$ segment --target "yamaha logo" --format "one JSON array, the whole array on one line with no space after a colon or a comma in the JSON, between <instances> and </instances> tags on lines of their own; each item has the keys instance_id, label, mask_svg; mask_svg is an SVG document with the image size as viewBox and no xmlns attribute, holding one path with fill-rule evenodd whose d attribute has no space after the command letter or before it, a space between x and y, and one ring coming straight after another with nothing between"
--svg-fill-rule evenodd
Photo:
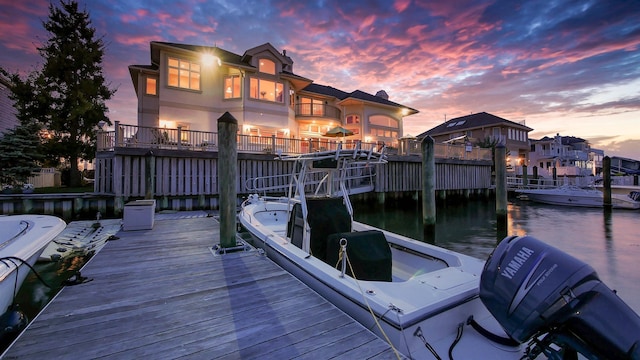
<instances>
[{"instance_id":1,"label":"yamaha logo","mask_svg":"<svg viewBox=\"0 0 640 360\"><path fill-rule=\"evenodd\" d=\"M534 251L526 247L522 247L505 267L501 274L503 276L509 279L512 279L525 262L534 254Z\"/></svg>"}]
</instances>

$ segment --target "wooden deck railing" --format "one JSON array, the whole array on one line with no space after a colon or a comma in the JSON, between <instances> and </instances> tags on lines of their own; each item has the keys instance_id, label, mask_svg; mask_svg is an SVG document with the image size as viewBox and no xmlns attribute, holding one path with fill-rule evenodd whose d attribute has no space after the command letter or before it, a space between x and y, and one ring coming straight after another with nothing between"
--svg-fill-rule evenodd
<instances>
[{"instance_id":1,"label":"wooden deck railing","mask_svg":"<svg viewBox=\"0 0 640 360\"><path fill-rule=\"evenodd\" d=\"M217 133L176 128L161 128L122 124L116 121L114 130L108 131L100 131L97 136L97 151L110 151L118 147L149 148L157 148L196 151L218 151L218 140ZM325 139L307 139L281 138L274 136L259 136L238 134L238 152L250 153L289 154L302 154L316 151L335 150L342 141L342 149L352 148L358 143L347 139L346 143L339 138ZM469 160L492 160L491 149L447 144L435 144L436 158L445 158ZM410 140L400 153L394 149L387 149L387 152L402 155L421 155L420 140ZM362 149L381 148L381 144L360 142Z\"/></svg>"}]
</instances>

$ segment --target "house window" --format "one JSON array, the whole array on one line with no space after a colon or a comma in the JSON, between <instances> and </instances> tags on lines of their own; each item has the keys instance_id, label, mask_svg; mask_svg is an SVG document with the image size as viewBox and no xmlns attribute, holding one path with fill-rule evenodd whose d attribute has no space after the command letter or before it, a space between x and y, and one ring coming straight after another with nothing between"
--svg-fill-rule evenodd
<instances>
[{"instance_id":1,"label":"house window","mask_svg":"<svg viewBox=\"0 0 640 360\"><path fill-rule=\"evenodd\" d=\"M359 124L360 122L360 117L357 115L348 115L346 118L346 124Z\"/></svg>"},{"instance_id":2,"label":"house window","mask_svg":"<svg viewBox=\"0 0 640 360\"><path fill-rule=\"evenodd\" d=\"M241 96L241 80L239 75L229 76L225 77L224 82L224 99L238 98L242 97Z\"/></svg>"},{"instance_id":3,"label":"house window","mask_svg":"<svg viewBox=\"0 0 640 360\"><path fill-rule=\"evenodd\" d=\"M315 99L306 97L300 97L300 114L305 115L324 116L324 108L322 100Z\"/></svg>"},{"instance_id":4,"label":"house window","mask_svg":"<svg viewBox=\"0 0 640 360\"><path fill-rule=\"evenodd\" d=\"M372 125L388 127L398 128L398 121L388 116L382 115L374 115L369 117L369 123Z\"/></svg>"},{"instance_id":5,"label":"house window","mask_svg":"<svg viewBox=\"0 0 640 360\"><path fill-rule=\"evenodd\" d=\"M157 79L154 77L146 77L146 95L156 96L157 94Z\"/></svg>"},{"instance_id":6,"label":"house window","mask_svg":"<svg viewBox=\"0 0 640 360\"><path fill-rule=\"evenodd\" d=\"M268 74L275 75L275 64L276 63L271 60L267 59L265 59L264 58L259 60L259 72Z\"/></svg>"},{"instance_id":7,"label":"house window","mask_svg":"<svg viewBox=\"0 0 640 360\"><path fill-rule=\"evenodd\" d=\"M168 85L171 86L185 89L196 90L200 90L200 64L186 60L168 57Z\"/></svg>"},{"instance_id":8,"label":"house window","mask_svg":"<svg viewBox=\"0 0 640 360\"><path fill-rule=\"evenodd\" d=\"M250 78L250 97L256 99L282 103L284 99L283 93L284 87L282 83L262 79L254 78Z\"/></svg>"}]
</instances>

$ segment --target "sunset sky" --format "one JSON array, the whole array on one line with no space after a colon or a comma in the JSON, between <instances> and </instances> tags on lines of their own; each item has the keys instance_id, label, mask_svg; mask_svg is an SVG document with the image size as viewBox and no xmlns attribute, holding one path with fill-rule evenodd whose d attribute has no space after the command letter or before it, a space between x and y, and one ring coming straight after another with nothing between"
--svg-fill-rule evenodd
<instances>
[{"instance_id":1,"label":"sunset sky","mask_svg":"<svg viewBox=\"0 0 640 360\"><path fill-rule=\"evenodd\" d=\"M117 92L108 104L110 120L136 124L136 98L128 70L130 64L150 64L149 42L158 41L214 46L239 54L250 48L268 42L291 57L297 74L348 92L360 90L373 94L384 89L391 100L419 110L419 114L405 118L404 133L417 135L451 118L484 111L517 122L523 121L533 130L528 136L534 139L557 134L581 137L610 156L616 155L640 159L640 2L636 0L599 1L579 0L520 1L510 0L411 0L349 1L319 0L313 1L177 0L79 0L80 8L88 10L93 26L106 45L105 75ZM41 24L48 19L48 0L0 0L0 66L10 72L28 73L43 64L36 48L50 37Z\"/></svg>"}]
</instances>

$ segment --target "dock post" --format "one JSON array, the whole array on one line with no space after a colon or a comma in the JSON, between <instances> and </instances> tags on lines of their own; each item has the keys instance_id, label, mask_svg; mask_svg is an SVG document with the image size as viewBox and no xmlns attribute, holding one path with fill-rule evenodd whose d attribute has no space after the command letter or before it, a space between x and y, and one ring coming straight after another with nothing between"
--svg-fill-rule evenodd
<instances>
[{"instance_id":1,"label":"dock post","mask_svg":"<svg viewBox=\"0 0 640 360\"><path fill-rule=\"evenodd\" d=\"M496 173L496 207L497 229L497 239L499 241L506 237L508 232L507 225L507 196L506 173L506 150L505 146L500 144L495 149L495 160L494 158Z\"/></svg>"},{"instance_id":2,"label":"dock post","mask_svg":"<svg viewBox=\"0 0 640 360\"><path fill-rule=\"evenodd\" d=\"M522 182L525 187L529 185L528 173L528 169L526 164L523 164L522 167Z\"/></svg>"},{"instance_id":3,"label":"dock post","mask_svg":"<svg viewBox=\"0 0 640 360\"><path fill-rule=\"evenodd\" d=\"M217 121L218 125L219 149L218 166L219 186L220 208L220 246L224 248L232 247L236 247L236 218L237 196L236 184L237 172L237 136L238 122L229 112L225 112Z\"/></svg>"},{"instance_id":4,"label":"dock post","mask_svg":"<svg viewBox=\"0 0 640 360\"><path fill-rule=\"evenodd\" d=\"M424 241L435 244L436 207L435 188L435 141L431 136L427 136L421 141L422 159L422 201L423 229Z\"/></svg>"},{"instance_id":5,"label":"dock post","mask_svg":"<svg viewBox=\"0 0 640 360\"><path fill-rule=\"evenodd\" d=\"M155 157L153 151L149 150L145 155L145 199L154 199L155 177Z\"/></svg>"},{"instance_id":6,"label":"dock post","mask_svg":"<svg viewBox=\"0 0 640 360\"><path fill-rule=\"evenodd\" d=\"M603 205L605 209L612 209L611 190L611 160L609 156L605 156L603 159L603 171L602 169L603 177Z\"/></svg>"}]
</instances>

